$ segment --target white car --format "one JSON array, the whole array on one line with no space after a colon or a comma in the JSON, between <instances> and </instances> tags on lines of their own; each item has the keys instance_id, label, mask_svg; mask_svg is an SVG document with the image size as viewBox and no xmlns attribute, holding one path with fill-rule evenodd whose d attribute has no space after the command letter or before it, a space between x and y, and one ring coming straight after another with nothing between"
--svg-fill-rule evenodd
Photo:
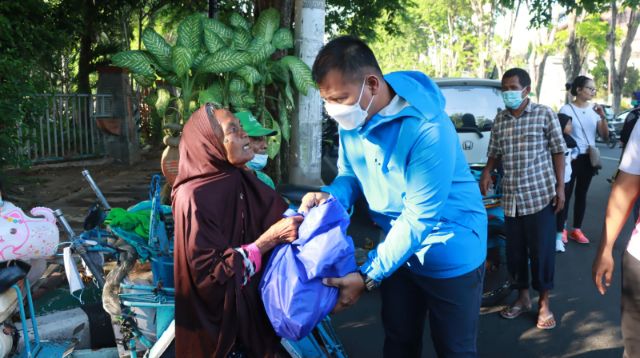
<instances>
[{"instance_id":1,"label":"white car","mask_svg":"<svg viewBox=\"0 0 640 358\"><path fill-rule=\"evenodd\" d=\"M471 164L483 164L487 162L487 153L493 121L498 113L504 109L504 104L501 93L501 82L497 80L462 78L447 78L434 80L440 88L446 100L445 110L455 125L466 160Z\"/></svg>"}]
</instances>

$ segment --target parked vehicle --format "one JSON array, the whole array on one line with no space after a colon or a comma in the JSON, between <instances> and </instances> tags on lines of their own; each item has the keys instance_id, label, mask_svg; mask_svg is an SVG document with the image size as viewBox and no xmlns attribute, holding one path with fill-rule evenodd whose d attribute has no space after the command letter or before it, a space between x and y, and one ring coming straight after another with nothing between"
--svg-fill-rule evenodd
<instances>
[{"instance_id":1,"label":"parked vehicle","mask_svg":"<svg viewBox=\"0 0 640 358\"><path fill-rule=\"evenodd\" d=\"M436 84L440 87L446 100L445 110L455 125L467 163L487 163L487 152L492 125L497 113L504 109L504 105L501 94L501 84L500 80L478 79L467 79L448 78L444 79L435 79Z\"/></svg>"},{"instance_id":2,"label":"parked vehicle","mask_svg":"<svg viewBox=\"0 0 640 358\"><path fill-rule=\"evenodd\" d=\"M627 116L631 111L633 109L630 109L619 113L613 118L608 122L613 126L613 127L617 135L620 135L620 133L622 129Z\"/></svg>"},{"instance_id":3,"label":"parked vehicle","mask_svg":"<svg viewBox=\"0 0 640 358\"><path fill-rule=\"evenodd\" d=\"M598 133L596 137L596 142L606 143L609 148L613 148L618 144L619 140L619 136L614 127L612 123L608 123L608 138L605 140L602 139Z\"/></svg>"}]
</instances>

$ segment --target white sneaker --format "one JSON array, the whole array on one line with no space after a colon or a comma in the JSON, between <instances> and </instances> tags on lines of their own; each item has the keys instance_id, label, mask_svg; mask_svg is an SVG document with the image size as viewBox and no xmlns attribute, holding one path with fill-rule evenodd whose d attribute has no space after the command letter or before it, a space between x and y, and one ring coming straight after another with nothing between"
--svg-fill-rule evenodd
<instances>
[{"instance_id":1,"label":"white sneaker","mask_svg":"<svg viewBox=\"0 0 640 358\"><path fill-rule=\"evenodd\" d=\"M561 239L560 240L556 240L556 252L565 252L565 248L564 244Z\"/></svg>"}]
</instances>

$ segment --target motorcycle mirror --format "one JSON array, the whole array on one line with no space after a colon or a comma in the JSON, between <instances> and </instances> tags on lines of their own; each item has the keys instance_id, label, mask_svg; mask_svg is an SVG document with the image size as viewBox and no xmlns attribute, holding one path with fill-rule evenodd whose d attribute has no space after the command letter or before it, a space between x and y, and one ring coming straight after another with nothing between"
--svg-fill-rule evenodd
<instances>
[{"instance_id":1,"label":"motorcycle mirror","mask_svg":"<svg viewBox=\"0 0 640 358\"><path fill-rule=\"evenodd\" d=\"M106 215L102 209L101 206L96 203L90 207L88 212L85 218L83 226L85 231L91 230L97 227L103 223L106 218Z\"/></svg>"}]
</instances>

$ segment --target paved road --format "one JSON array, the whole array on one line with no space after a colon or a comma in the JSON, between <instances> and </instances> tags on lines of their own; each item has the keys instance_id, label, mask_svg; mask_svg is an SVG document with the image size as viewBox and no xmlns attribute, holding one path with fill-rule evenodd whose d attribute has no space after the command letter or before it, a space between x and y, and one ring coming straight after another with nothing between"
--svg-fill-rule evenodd
<instances>
[{"instance_id":1,"label":"paved road","mask_svg":"<svg viewBox=\"0 0 640 358\"><path fill-rule=\"evenodd\" d=\"M622 351L619 323L620 271L617 265L613 284L606 296L599 296L591 281L591 266L599 241L610 185L606 180L615 169L620 153L620 148L611 149L601 146L604 167L598 176L594 177L588 197L588 207L582 229L593 242L588 245L580 245L570 242L565 253L556 256L556 287L552 295L552 308L560 324L553 331L541 331L535 328L535 315L531 313L510 321L500 318L497 312L503 305L487 308L481 314L478 346L481 357L516 357L520 358L535 357L622 357ZM334 325L350 357L380 357L384 338L380 320L380 300L377 293L363 296L358 305L333 317ZM620 257L631 231L632 224L628 222L614 251L615 258ZM423 357L436 357L426 329L424 342ZM515 299L513 294L506 302Z\"/></svg>"}]
</instances>

